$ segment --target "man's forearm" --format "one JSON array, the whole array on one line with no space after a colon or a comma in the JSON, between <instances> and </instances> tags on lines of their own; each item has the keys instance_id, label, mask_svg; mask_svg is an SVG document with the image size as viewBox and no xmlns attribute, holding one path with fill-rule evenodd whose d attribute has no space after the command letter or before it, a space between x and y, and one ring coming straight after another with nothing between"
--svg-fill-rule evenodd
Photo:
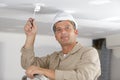
<instances>
[{"instance_id":1,"label":"man's forearm","mask_svg":"<svg viewBox=\"0 0 120 80\"><path fill-rule=\"evenodd\" d=\"M53 70L48 69L44 69L44 75L53 80L55 80L55 71Z\"/></svg>"},{"instance_id":2,"label":"man's forearm","mask_svg":"<svg viewBox=\"0 0 120 80\"><path fill-rule=\"evenodd\" d=\"M24 48L29 48L34 46L34 43L36 35L32 35L34 36L26 36L26 40L25 43Z\"/></svg>"}]
</instances>

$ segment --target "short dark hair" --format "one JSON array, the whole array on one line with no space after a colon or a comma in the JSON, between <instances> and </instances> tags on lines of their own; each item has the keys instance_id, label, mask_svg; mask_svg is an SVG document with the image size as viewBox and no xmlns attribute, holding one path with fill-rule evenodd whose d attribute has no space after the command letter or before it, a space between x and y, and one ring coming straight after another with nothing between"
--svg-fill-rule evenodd
<instances>
[{"instance_id":1,"label":"short dark hair","mask_svg":"<svg viewBox=\"0 0 120 80\"><path fill-rule=\"evenodd\" d=\"M69 20L69 21L73 26L74 29L76 29L76 26L74 22ZM53 30L55 34L56 29L56 25L55 27L56 22L53 26ZM57 21L60 22L62 21Z\"/></svg>"}]
</instances>

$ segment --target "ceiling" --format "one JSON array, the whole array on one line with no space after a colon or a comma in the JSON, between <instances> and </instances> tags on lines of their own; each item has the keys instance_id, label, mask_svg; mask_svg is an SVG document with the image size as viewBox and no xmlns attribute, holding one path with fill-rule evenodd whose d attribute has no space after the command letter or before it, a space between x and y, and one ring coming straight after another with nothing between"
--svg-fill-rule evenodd
<instances>
[{"instance_id":1,"label":"ceiling","mask_svg":"<svg viewBox=\"0 0 120 80\"><path fill-rule=\"evenodd\" d=\"M49 35L49 36L53 35L53 32L51 30L51 24L54 17L59 11L65 11L71 13L77 22L78 23L79 37L83 37L96 39L99 38L103 38L109 35L116 34L120 33L120 0L0 0L0 32L23 33L24 33L23 28L26 22L26 21L29 17L33 17L33 13L35 8L35 4L38 3L42 4L41 5L41 8L39 12L36 12L35 18L38 26L38 34L43 35Z\"/></svg>"}]
</instances>

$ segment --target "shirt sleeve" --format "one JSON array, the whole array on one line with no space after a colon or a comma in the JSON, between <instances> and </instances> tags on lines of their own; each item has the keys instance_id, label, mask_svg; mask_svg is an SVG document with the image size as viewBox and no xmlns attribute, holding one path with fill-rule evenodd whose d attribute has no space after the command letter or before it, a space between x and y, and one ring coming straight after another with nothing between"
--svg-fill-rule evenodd
<instances>
[{"instance_id":1,"label":"shirt sleeve","mask_svg":"<svg viewBox=\"0 0 120 80\"><path fill-rule=\"evenodd\" d=\"M97 49L92 48L88 50L86 50L84 51L79 63L77 64L76 69L72 70L55 70L55 79L58 80L98 80L96 79L100 76L101 72L100 63L98 54L96 50Z\"/></svg>"},{"instance_id":2,"label":"shirt sleeve","mask_svg":"<svg viewBox=\"0 0 120 80\"><path fill-rule=\"evenodd\" d=\"M27 49L23 47L21 50L22 55L21 56L21 66L25 69L26 69L30 66L32 65L39 66L44 68L48 68L49 62L49 55L45 57L42 57L38 58L40 57L35 57L35 55L33 47L32 47L28 49Z\"/></svg>"}]
</instances>

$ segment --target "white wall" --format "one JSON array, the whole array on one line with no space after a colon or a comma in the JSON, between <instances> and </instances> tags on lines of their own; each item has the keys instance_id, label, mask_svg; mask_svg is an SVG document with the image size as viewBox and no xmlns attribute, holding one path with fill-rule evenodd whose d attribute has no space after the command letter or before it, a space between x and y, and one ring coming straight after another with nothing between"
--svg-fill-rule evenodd
<instances>
[{"instance_id":1,"label":"white wall","mask_svg":"<svg viewBox=\"0 0 120 80\"><path fill-rule=\"evenodd\" d=\"M20 64L21 64L20 61L21 55L20 50L24 43L25 39L25 34L20 34L8 33L4 33L0 32L0 80L21 80L21 79L24 74L24 70L22 68ZM59 45L55 39L54 37L48 36L44 36L41 35L37 36L35 44L35 49L36 47L35 51L37 54L35 55L41 56L52 53L53 51L61 49L59 48L61 47L57 45ZM89 39L82 38L77 40L81 42L81 44L82 44L86 46L90 46L92 45L92 41L93 40Z\"/></svg>"},{"instance_id":2,"label":"white wall","mask_svg":"<svg viewBox=\"0 0 120 80\"><path fill-rule=\"evenodd\" d=\"M114 34L116 35L111 35L106 37L107 47L107 48L112 49L118 47L120 47L120 34Z\"/></svg>"},{"instance_id":3,"label":"white wall","mask_svg":"<svg viewBox=\"0 0 120 80\"><path fill-rule=\"evenodd\" d=\"M111 63L111 80L120 80L120 47L118 48L114 48L113 51Z\"/></svg>"},{"instance_id":4,"label":"white wall","mask_svg":"<svg viewBox=\"0 0 120 80\"><path fill-rule=\"evenodd\" d=\"M20 52L20 48L22 45L24 41L24 39L23 41L24 36L17 34L4 33L0 33L0 53L1 51L0 56L0 66L2 66L2 68L0 68L1 69L0 72L1 76L0 74L0 80L21 80L22 75L23 77L24 71L21 67L20 64L20 57L21 53Z\"/></svg>"},{"instance_id":5,"label":"white wall","mask_svg":"<svg viewBox=\"0 0 120 80\"><path fill-rule=\"evenodd\" d=\"M106 40L107 42L107 48L112 49L113 53L112 52L111 63L111 80L120 80L120 34L117 34L113 35L107 36Z\"/></svg>"}]
</instances>

